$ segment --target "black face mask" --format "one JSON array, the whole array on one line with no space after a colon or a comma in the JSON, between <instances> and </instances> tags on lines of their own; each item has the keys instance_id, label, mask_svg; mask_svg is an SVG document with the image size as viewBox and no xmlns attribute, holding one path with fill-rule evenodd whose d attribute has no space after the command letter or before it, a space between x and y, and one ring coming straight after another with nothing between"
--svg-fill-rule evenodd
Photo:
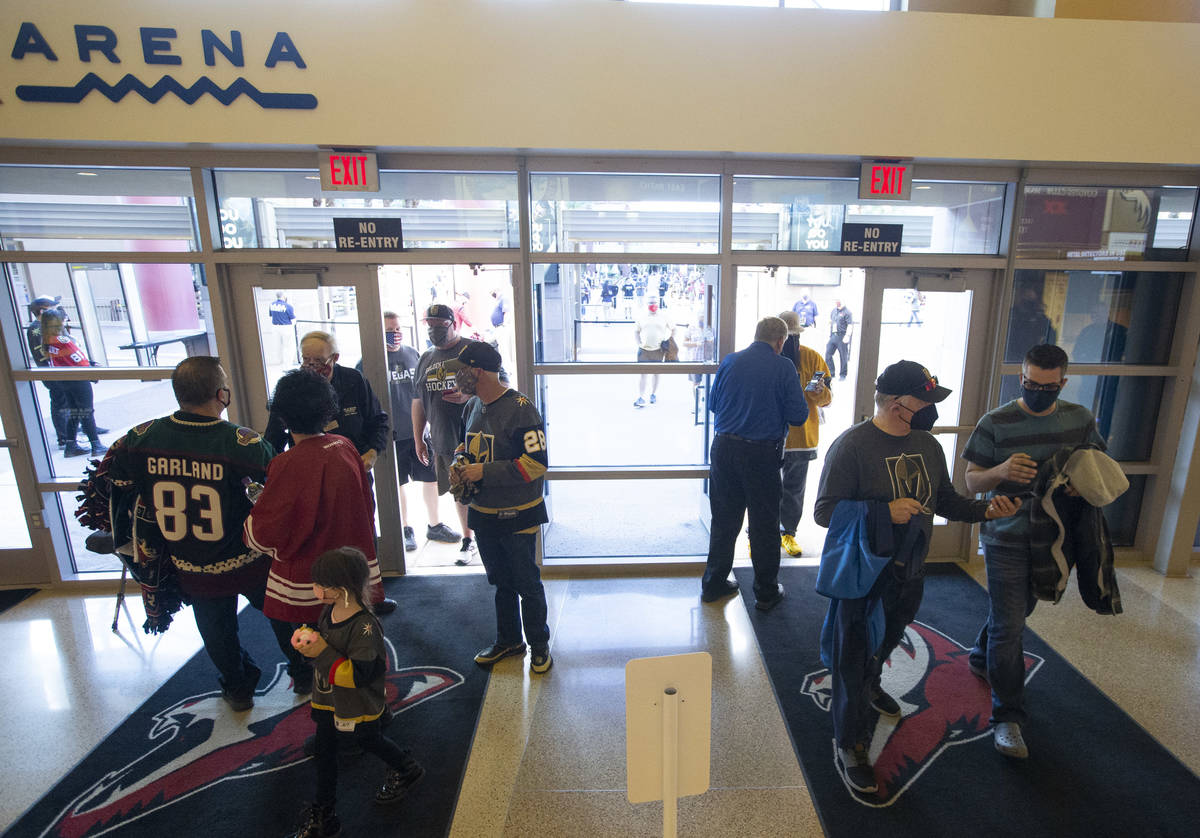
<instances>
[{"instance_id":1,"label":"black face mask","mask_svg":"<svg viewBox=\"0 0 1200 838\"><path fill-rule=\"evenodd\" d=\"M1023 395L1022 398L1028 408L1035 413L1041 413L1050 409L1054 404L1059 396L1060 390L1047 391L1043 390L1034 390L1027 388L1022 388Z\"/></svg>"},{"instance_id":2,"label":"black face mask","mask_svg":"<svg viewBox=\"0 0 1200 838\"><path fill-rule=\"evenodd\" d=\"M428 328L428 336L430 340L435 346L440 347L447 343L450 330L450 326L432 326Z\"/></svg>"},{"instance_id":3,"label":"black face mask","mask_svg":"<svg viewBox=\"0 0 1200 838\"><path fill-rule=\"evenodd\" d=\"M906 405L899 405L910 410L911 414L909 424L911 429L927 431L931 430L935 423L938 416L937 408L933 403L928 405L916 411L912 411Z\"/></svg>"}]
</instances>

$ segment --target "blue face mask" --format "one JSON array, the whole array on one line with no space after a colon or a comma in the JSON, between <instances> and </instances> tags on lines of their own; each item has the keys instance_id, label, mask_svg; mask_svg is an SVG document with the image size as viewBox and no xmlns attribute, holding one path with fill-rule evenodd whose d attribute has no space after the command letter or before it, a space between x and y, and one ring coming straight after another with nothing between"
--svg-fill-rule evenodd
<instances>
[{"instance_id":1,"label":"blue face mask","mask_svg":"<svg viewBox=\"0 0 1200 838\"><path fill-rule=\"evenodd\" d=\"M1060 394L1060 390L1036 390L1022 387L1022 398L1028 408L1035 413L1042 413L1048 410L1053 406Z\"/></svg>"}]
</instances>

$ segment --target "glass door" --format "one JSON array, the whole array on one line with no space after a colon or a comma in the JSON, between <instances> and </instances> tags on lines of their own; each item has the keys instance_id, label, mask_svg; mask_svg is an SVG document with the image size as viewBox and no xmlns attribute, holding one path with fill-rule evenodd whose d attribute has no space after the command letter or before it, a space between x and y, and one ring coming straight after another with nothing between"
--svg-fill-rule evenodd
<instances>
[{"instance_id":1,"label":"glass door","mask_svg":"<svg viewBox=\"0 0 1200 838\"><path fill-rule=\"evenodd\" d=\"M874 414L874 380L888 364L908 359L924 365L952 393L946 400L938 404L938 420L933 432L941 444L958 492L966 494L963 478L965 464L960 455L978 417L986 410L994 279L991 271L867 269L861 328L859 371L855 402L855 421L862 421ZM970 556L970 526L935 517L929 558L958 559Z\"/></svg>"}]
</instances>

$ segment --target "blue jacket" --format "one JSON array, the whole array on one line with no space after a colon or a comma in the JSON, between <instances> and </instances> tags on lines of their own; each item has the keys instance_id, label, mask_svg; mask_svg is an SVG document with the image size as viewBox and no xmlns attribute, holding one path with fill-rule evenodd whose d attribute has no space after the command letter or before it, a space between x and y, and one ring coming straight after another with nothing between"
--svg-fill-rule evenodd
<instances>
[{"instance_id":1,"label":"blue jacket","mask_svg":"<svg viewBox=\"0 0 1200 838\"><path fill-rule=\"evenodd\" d=\"M890 516L872 515L872 507L882 503L877 501L858 501L842 500L835 506L824 544L816 584L816 592L831 599L820 637L820 651L822 662L827 666L832 666L833 634L839 600L864 598L868 595L880 574L892 560L891 556L877 553L871 547L872 542L890 548L892 541ZM877 597L868 607L869 648L876 649L882 641L885 619L882 604Z\"/></svg>"}]
</instances>

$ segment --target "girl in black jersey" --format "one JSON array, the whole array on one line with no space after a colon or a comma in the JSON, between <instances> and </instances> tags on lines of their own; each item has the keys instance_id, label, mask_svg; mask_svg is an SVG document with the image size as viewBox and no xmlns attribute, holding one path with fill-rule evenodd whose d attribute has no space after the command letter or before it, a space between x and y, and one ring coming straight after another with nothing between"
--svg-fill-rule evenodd
<instances>
[{"instance_id":1,"label":"girl in black jersey","mask_svg":"<svg viewBox=\"0 0 1200 838\"><path fill-rule=\"evenodd\" d=\"M297 649L314 663L312 715L317 727L314 755L317 769L316 802L305 808L299 829L288 838L330 838L340 834L340 822L335 812L337 777L337 734L351 734L362 749L379 757L391 768L374 801L383 805L402 801L411 786L423 777L425 770L409 753L381 734L381 718L386 711L385 684L387 660L381 625L365 603L369 601L369 571L364 553L352 547L342 547L319 555L311 568L314 595L325 605L315 633L307 627L298 628L292 640Z\"/></svg>"}]
</instances>

